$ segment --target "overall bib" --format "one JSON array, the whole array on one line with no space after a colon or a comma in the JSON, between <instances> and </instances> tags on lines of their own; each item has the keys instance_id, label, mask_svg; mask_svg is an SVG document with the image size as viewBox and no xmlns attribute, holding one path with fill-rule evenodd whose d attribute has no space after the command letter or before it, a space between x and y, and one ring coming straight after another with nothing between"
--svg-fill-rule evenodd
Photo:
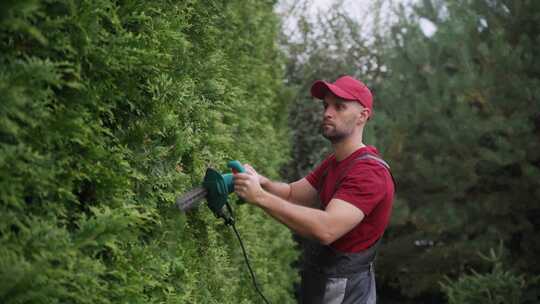
<instances>
[{"instance_id":1,"label":"overall bib","mask_svg":"<svg viewBox=\"0 0 540 304\"><path fill-rule=\"evenodd\" d=\"M366 250L356 253L346 253L340 252L330 247L311 240L305 240L304 248L301 290L301 303L306 304L376 304L375 274L373 265L381 238L372 245ZM389 166L381 159L371 154L363 154L354 160L353 164L362 159L373 159L389 170ZM339 187L339 179L334 191ZM327 175L325 171L321 180Z\"/></svg>"},{"instance_id":2,"label":"overall bib","mask_svg":"<svg viewBox=\"0 0 540 304\"><path fill-rule=\"evenodd\" d=\"M302 274L301 297L301 303L308 304L372 304L376 303L376 297L375 280L373 263L380 240L368 249L358 253L342 253L335 250L330 247L311 242L306 246L304 254L304 262Z\"/></svg>"}]
</instances>

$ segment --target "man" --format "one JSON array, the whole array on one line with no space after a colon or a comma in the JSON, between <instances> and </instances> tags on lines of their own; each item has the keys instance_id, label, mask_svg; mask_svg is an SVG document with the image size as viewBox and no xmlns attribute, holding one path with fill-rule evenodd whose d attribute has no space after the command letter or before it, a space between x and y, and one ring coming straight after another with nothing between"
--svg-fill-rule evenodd
<instances>
[{"instance_id":1,"label":"man","mask_svg":"<svg viewBox=\"0 0 540 304\"><path fill-rule=\"evenodd\" d=\"M349 76L344 76L334 82L316 81L311 88L312 97L324 100L324 107L322 129L323 136L332 142L334 153L328 157L314 170L304 178L290 184L274 182L259 174L250 165L245 165L247 173L235 174L235 191L241 197L264 210L270 215L300 235L316 241L305 250L301 291L302 303L316 304L351 303L375 303L376 297L373 263L377 246L389 221L394 193L394 183L387 164L379 158L376 148L364 144L362 139L364 127L373 113L371 92L363 83Z\"/></svg>"}]
</instances>

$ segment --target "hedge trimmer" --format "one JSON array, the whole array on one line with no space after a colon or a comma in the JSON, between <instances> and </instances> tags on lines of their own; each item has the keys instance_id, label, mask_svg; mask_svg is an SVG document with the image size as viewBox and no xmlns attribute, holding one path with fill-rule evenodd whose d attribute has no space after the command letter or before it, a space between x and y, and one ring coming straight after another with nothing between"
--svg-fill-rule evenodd
<instances>
[{"instance_id":1,"label":"hedge trimmer","mask_svg":"<svg viewBox=\"0 0 540 304\"><path fill-rule=\"evenodd\" d=\"M210 168L207 169L202 185L191 190L183 195L177 197L176 202L177 207L183 212L188 211L198 206L204 198L207 202L209 207L216 217L224 219L226 225L231 225L240 243L243 254L255 288L266 304L269 303L258 286L254 273L251 267L241 238L235 226L233 211L228 202L228 195L234 192L234 173L244 173L245 169L236 159L228 162L227 166L234 172L232 173L221 174L217 170ZM240 197L239 203L244 201Z\"/></svg>"},{"instance_id":2,"label":"hedge trimmer","mask_svg":"<svg viewBox=\"0 0 540 304\"><path fill-rule=\"evenodd\" d=\"M228 161L227 166L232 169L232 173L220 174L216 169L208 168L201 186L193 189L185 194L176 198L176 205L181 211L185 212L198 206L203 199L206 199L208 206L215 216L224 219L226 223L232 220L232 211L228 203L228 195L234 192L234 179L233 174L234 173L244 173L245 170L238 160Z\"/></svg>"}]
</instances>

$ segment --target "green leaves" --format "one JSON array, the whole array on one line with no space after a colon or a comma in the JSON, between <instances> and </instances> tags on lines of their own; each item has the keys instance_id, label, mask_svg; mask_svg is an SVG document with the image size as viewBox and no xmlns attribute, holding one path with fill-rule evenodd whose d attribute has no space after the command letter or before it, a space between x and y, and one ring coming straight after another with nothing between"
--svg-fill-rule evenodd
<instances>
[{"instance_id":1,"label":"green leaves","mask_svg":"<svg viewBox=\"0 0 540 304\"><path fill-rule=\"evenodd\" d=\"M526 241L529 229L538 230L538 225L531 222L528 213L537 213L538 207L536 194L528 189L536 188L538 176L524 175L522 168L532 166L540 157L538 150L537 132L530 123L538 111L538 103L527 103L527 96L521 92L530 92L537 80L522 73L522 63L535 48L515 48L511 39L512 25L504 17L504 3L480 1L426 1L426 5L417 6L415 15L408 17L403 16L396 28L402 27L402 44L394 43L385 51L390 70L380 88L383 110L391 114L390 120L378 121L408 137L398 153L392 155L395 174L398 178L398 194L411 208L410 224L416 228L408 232L402 231L390 243L422 234L436 241L435 249L425 248L412 265L423 264L422 276L436 272L448 273L467 265L479 271L485 269L486 262L473 256L438 256L437 250L451 252L455 246L465 245L472 249L484 251L503 239L508 249L520 257L511 265L525 272L534 272L519 247L528 248L525 252L538 251L533 241ZM437 32L429 39L421 34L415 18L432 16L434 7L439 7L439 15L449 15L436 20ZM391 145L395 134L382 127L379 135L385 145ZM505 8L515 13L514 20L527 20L527 13L515 11L512 6ZM426 286L416 289L402 288L412 296L433 287ZM529 2L529 11L538 14L539 6ZM426 255L440 261L426 266ZM522 32L526 37L535 37L539 34L534 31ZM400 266L389 260L381 260L390 264L388 270ZM537 66L528 66L528 72L537 71ZM418 277L419 273L410 273L410 279Z\"/></svg>"},{"instance_id":2,"label":"green leaves","mask_svg":"<svg viewBox=\"0 0 540 304\"><path fill-rule=\"evenodd\" d=\"M489 256L480 255L483 259L492 263L492 269L490 273L482 274L472 270L470 274L464 275L456 280L452 280L447 277L445 281L441 282L441 286L448 298L448 304L475 303L481 302L490 304L507 303L524 303L526 299L523 296L523 290L527 285L531 285L540 279L538 276L533 277L528 283L523 275L518 275L512 271L504 269L501 259L502 250L502 245L497 255L492 248Z\"/></svg>"},{"instance_id":3,"label":"green leaves","mask_svg":"<svg viewBox=\"0 0 540 304\"><path fill-rule=\"evenodd\" d=\"M287 158L286 130L283 123L274 123L274 117L281 117L288 110L275 104L281 89L279 53L275 44L277 24L271 5L255 1L217 1L210 4L200 1L150 1L62 1L2 2L0 28L0 236L0 303L185 303L231 303L259 301L240 257L240 249L225 227L203 206L195 212L182 216L173 205L176 196L199 184L207 167L225 170L226 161L233 159L251 163L275 177L279 167ZM238 215L254 264L267 293L281 303L292 302L292 283L295 279L289 267L295 256L288 231L247 206ZM274 239L284 244L282 250L273 253L270 248Z\"/></svg>"}]
</instances>

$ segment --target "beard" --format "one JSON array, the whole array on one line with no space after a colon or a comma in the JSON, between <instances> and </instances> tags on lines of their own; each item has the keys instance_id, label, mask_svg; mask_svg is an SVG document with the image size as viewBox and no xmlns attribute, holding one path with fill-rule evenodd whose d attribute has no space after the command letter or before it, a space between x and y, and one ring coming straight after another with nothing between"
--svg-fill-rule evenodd
<instances>
[{"instance_id":1,"label":"beard","mask_svg":"<svg viewBox=\"0 0 540 304\"><path fill-rule=\"evenodd\" d=\"M327 125L321 124L320 130L322 135L332 143L334 144L342 141L346 138L352 134L352 130L347 130L341 129L334 125Z\"/></svg>"}]
</instances>

